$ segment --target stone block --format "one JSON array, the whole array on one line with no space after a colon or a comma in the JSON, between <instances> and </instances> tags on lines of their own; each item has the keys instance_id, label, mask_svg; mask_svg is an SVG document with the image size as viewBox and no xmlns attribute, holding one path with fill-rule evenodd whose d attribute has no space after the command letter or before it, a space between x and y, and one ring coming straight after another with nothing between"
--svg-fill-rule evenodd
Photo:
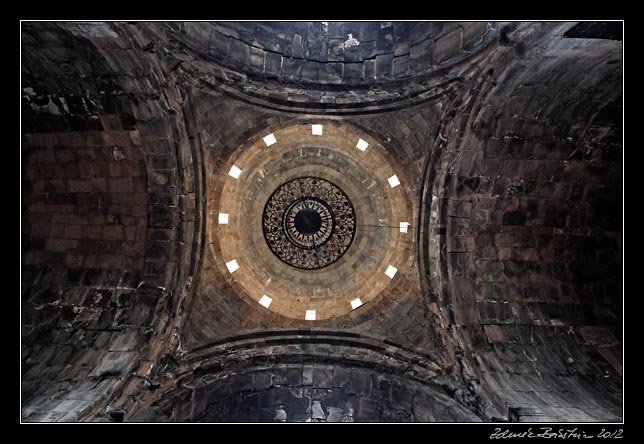
<instances>
[{"instance_id":1,"label":"stone block","mask_svg":"<svg viewBox=\"0 0 644 444\"><path fill-rule=\"evenodd\" d=\"M303 367L302 380L302 385L312 385L313 383L313 367L311 366L305 366Z\"/></svg>"},{"instance_id":2,"label":"stone block","mask_svg":"<svg viewBox=\"0 0 644 444\"><path fill-rule=\"evenodd\" d=\"M335 366L333 370L333 386L341 388L348 387L351 382L351 372L350 370Z\"/></svg>"},{"instance_id":3,"label":"stone block","mask_svg":"<svg viewBox=\"0 0 644 444\"><path fill-rule=\"evenodd\" d=\"M352 370L351 373L351 381L349 389L349 392L358 395L369 396L371 392L371 378L370 374L364 371Z\"/></svg>"},{"instance_id":4,"label":"stone block","mask_svg":"<svg viewBox=\"0 0 644 444\"><path fill-rule=\"evenodd\" d=\"M115 178L107 181L108 187L110 192L115 193L129 193L134 191L134 187L133 182L131 178Z\"/></svg>"},{"instance_id":5,"label":"stone block","mask_svg":"<svg viewBox=\"0 0 644 444\"><path fill-rule=\"evenodd\" d=\"M170 229L175 227L176 223L176 212L171 209L154 208L152 212L150 212L149 217L149 226L153 228L165 228Z\"/></svg>"},{"instance_id":6,"label":"stone block","mask_svg":"<svg viewBox=\"0 0 644 444\"><path fill-rule=\"evenodd\" d=\"M211 39L209 39L210 43L209 52L212 52L220 56L225 55L229 52L232 39L230 36L223 34L217 30L213 30Z\"/></svg>"},{"instance_id":7,"label":"stone block","mask_svg":"<svg viewBox=\"0 0 644 444\"><path fill-rule=\"evenodd\" d=\"M448 204L447 212L448 216L455 217L469 217L471 213L472 209L472 202L462 201L458 201L450 200Z\"/></svg>"},{"instance_id":8,"label":"stone block","mask_svg":"<svg viewBox=\"0 0 644 444\"><path fill-rule=\"evenodd\" d=\"M329 62L340 62L344 61L344 41L340 39L329 39L328 44L328 49L327 56Z\"/></svg>"},{"instance_id":9,"label":"stone block","mask_svg":"<svg viewBox=\"0 0 644 444\"><path fill-rule=\"evenodd\" d=\"M363 63L344 63L344 72L343 76L345 80L354 81L363 80L364 75L363 70Z\"/></svg>"},{"instance_id":10,"label":"stone block","mask_svg":"<svg viewBox=\"0 0 644 444\"><path fill-rule=\"evenodd\" d=\"M287 377L288 385L292 387L300 387L302 384L303 372L302 367L297 367L295 368L288 368Z\"/></svg>"},{"instance_id":11,"label":"stone block","mask_svg":"<svg viewBox=\"0 0 644 444\"><path fill-rule=\"evenodd\" d=\"M326 33L329 38L340 39L345 38L345 22L333 21L327 22ZM322 32L325 33L324 30L325 28L323 23L322 28ZM311 33L310 29L308 33ZM313 34L314 37L317 34Z\"/></svg>"},{"instance_id":12,"label":"stone block","mask_svg":"<svg viewBox=\"0 0 644 444\"><path fill-rule=\"evenodd\" d=\"M253 390L265 390L269 389L272 385L272 373L265 371L261 372L254 373L253 380Z\"/></svg>"},{"instance_id":13,"label":"stone block","mask_svg":"<svg viewBox=\"0 0 644 444\"><path fill-rule=\"evenodd\" d=\"M385 55L380 55L376 57L376 64L375 62L376 70L376 80L391 80L393 77L393 62L394 58L392 54L387 54Z\"/></svg>"},{"instance_id":14,"label":"stone block","mask_svg":"<svg viewBox=\"0 0 644 444\"><path fill-rule=\"evenodd\" d=\"M358 421L365 422L377 422L379 418L379 405L377 401L366 397L358 397L357 410L355 416Z\"/></svg>"},{"instance_id":15,"label":"stone block","mask_svg":"<svg viewBox=\"0 0 644 444\"><path fill-rule=\"evenodd\" d=\"M364 62L364 77L365 81L374 81L376 77L376 73L375 60L368 60Z\"/></svg>"},{"instance_id":16,"label":"stone block","mask_svg":"<svg viewBox=\"0 0 644 444\"><path fill-rule=\"evenodd\" d=\"M265 71L269 73L278 75L281 74L282 64L283 57L279 54L276 54L271 52L267 52L265 59Z\"/></svg>"},{"instance_id":17,"label":"stone block","mask_svg":"<svg viewBox=\"0 0 644 444\"><path fill-rule=\"evenodd\" d=\"M344 62L347 63L354 63L361 62L359 45L357 46L345 46L344 51Z\"/></svg>"},{"instance_id":18,"label":"stone block","mask_svg":"<svg viewBox=\"0 0 644 444\"><path fill-rule=\"evenodd\" d=\"M264 68L264 64L266 53L264 50L250 45L249 52L249 62L251 67L261 72Z\"/></svg>"},{"instance_id":19,"label":"stone block","mask_svg":"<svg viewBox=\"0 0 644 444\"><path fill-rule=\"evenodd\" d=\"M176 176L177 174L175 169L149 169L147 177L148 185L153 186L176 186Z\"/></svg>"},{"instance_id":20,"label":"stone block","mask_svg":"<svg viewBox=\"0 0 644 444\"><path fill-rule=\"evenodd\" d=\"M511 211L503 213L503 219L502 221L503 225L525 225L526 219L526 212L519 210L517 211Z\"/></svg>"},{"instance_id":21,"label":"stone block","mask_svg":"<svg viewBox=\"0 0 644 444\"><path fill-rule=\"evenodd\" d=\"M447 252L466 252L470 249L468 246L470 242L468 236L449 236L447 239ZM474 243L472 239L472 244Z\"/></svg>"},{"instance_id":22,"label":"stone block","mask_svg":"<svg viewBox=\"0 0 644 444\"><path fill-rule=\"evenodd\" d=\"M410 58L408 54L404 54L393 59L393 77L397 79L408 77L410 73Z\"/></svg>"},{"instance_id":23,"label":"stone block","mask_svg":"<svg viewBox=\"0 0 644 444\"><path fill-rule=\"evenodd\" d=\"M376 50L378 55L393 53L394 45L394 39L393 26L388 26L379 28L376 35ZM393 54L390 55L393 57Z\"/></svg>"},{"instance_id":24,"label":"stone block","mask_svg":"<svg viewBox=\"0 0 644 444\"><path fill-rule=\"evenodd\" d=\"M430 397L418 392L414 398L413 407L414 418L415 422L435 422L436 420L433 410L433 403Z\"/></svg>"},{"instance_id":25,"label":"stone block","mask_svg":"<svg viewBox=\"0 0 644 444\"><path fill-rule=\"evenodd\" d=\"M476 267L479 274L485 282L502 282L506 280L502 261L486 260L476 260Z\"/></svg>"},{"instance_id":26,"label":"stone block","mask_svg":"<svg viewBox=\"0 0 644 444\"><path fill-rule=\"evenodd\" d=\"M467 50L476 47L482 41L483 37L486 32L488 28L488 22L463 22L462 25L463 34L462 35L463 49Z\"/></svg>"},{"instance_id":27,"label":"stone block","mask_svg":"<svg viewBox=\"0 0 644 444\"><path fill-rule=\"evenodd\" d=\"M116 241L124 239L124 228L121 226L105 226L103 231L103 235L104 239Z\"/></svg>"},{"instance_id":28,"label":"stone block","mask_svg":"<svg viewBox=\"0 0 644 444\"><path fill-rule=\"evenodd\" d=\"M320 70L319 75L320 82L325 83L330 83L334 84L341 83L343 77L344 63L327 63L323 65L323 69Z\"/></svg>"},{"instance_id":29,"label":"stone block","mask_svg":"<svg viewBox=\"0 0 644 444\"><path fill-rule=\"evenodd\" d=\"M294 58L284 58L283 61L281 75L292 78L299 78L301 75L304 62L303 60Z\"/></svg>"},{"instance_id":30,"label":"stone block","mask_svg":"<svg viewBox=\"0 0 644 444\"><path fill-rule=\"evenodd\" d=\"M176 205L177 199L176 191L174 187L149 187L148 190L149 196L149 200L151 204L155 204ZM145 198L145 194L141 194L142 198L137 200L136 202L132 201L129 203L136 204L143 204L147 203Z\"/></svg>"},{"instance_id":31,"label":"stone block","mask_svg":"<svg viewBox=\"0 0 644 444\"><path fill-rule=\"evenodd\" d=\"M355 47L359 50L359 60L363 60L372 59L377 55L376 46L376 41L361 41L359 46Z\"/></svg>"},{"instance_id":32,"label":"stone block","mask_svg":"<svg viewBox=\"0 0 644 444\"><path fill-rule=\"evenodd\" d=\"M293 37L292 46L292 56L298 58L302 58L303 56L303 36L299 34L295 34Z\"/></svg>"},{"instance_id":33,"label":"stone block","mask_svg":"<svg viewBox=\"0 0 644 444\"><path fill-rule=\"evenodd\" d=\"M392 384L391 392L391 396L392 404L396 406L396 408L403 410L410 411L412 408L413 390L410 390L410 388L402 384L397 382L397 383Z\"/></svg>"},{"instance_id":34,"label":"stone block","mask_svg":"<svg viewBox=\"0 0 644 444\"><path fill-rule=\"evenodd\" d=\"M435 40L434 45L434 62L438 64L445 62L459 53L461 49L461 35L462 31L460 27L459 27Z\"/></svg>"},{"instance_id":35,"label":"stone block","mask_svg":"<svg viewBox=\"0 0 644 444\"><path fill-rule=\"evenodd\" d=\"M172 169L176 167L176 158L172 155L167 155L160 154L154 155L146 156L146 165L151 169L161 169L159 170L168 169Z\"/></svg>"},{"instance_id":36,"label":"stone block","mask_svg":"<svg viewBox=\"0 0 644 444\"><path fill-rule=\"evenodd\" d=\"M249 45L236 39L233 39L230 44L229 54L228 52L229 57L239 65L244 66L248 64L250 55L250 50Z\"/></svg>"},{"instance_id":37,"label":"stone block","mask_svg":"<svg viewBox=\"0 0 644 444\"><path fill-rule=\"evenodd\" d=\"M313 386L317 388L329 388L333 387L333 371L334 371L332 367L324 368L319 367L315 367L313 374Z\"/></svg>"},{"instance_id":38,"label":"stone block","mask_svg":"<svg viewBox=\"0 0 644 444\"><path fill-rule=\"evenodd\" d=\"M320 63L313 61L308 60L303 63L301 73L301 77L312 82L317 82L319 79L319 74L324 65Z\"/></svg>"}]
</instances>

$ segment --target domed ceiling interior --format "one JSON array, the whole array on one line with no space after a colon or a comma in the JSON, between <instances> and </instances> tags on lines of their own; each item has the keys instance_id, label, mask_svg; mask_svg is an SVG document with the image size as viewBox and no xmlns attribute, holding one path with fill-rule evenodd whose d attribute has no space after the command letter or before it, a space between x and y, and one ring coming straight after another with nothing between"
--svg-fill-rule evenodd
<instances>
[{"instance_id":1,"label":"domed ceiling interior","mask_svg":"<svg viewBox=\"0 0 644 444\"><path fill-rule=\"evenodd\" d=\"M84 421L225 422L617 422L622 420L623 229L622 66L621 23L531 22L21 22L22 99L22 420L26 422Z\"/></svg>"}]
</instances>

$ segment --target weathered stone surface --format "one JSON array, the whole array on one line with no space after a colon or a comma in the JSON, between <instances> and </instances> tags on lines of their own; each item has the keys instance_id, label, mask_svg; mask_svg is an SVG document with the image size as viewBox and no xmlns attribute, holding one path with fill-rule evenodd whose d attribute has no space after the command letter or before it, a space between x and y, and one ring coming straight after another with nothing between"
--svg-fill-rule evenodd
<instances>
[{"instance_id":1,"label":"weathered stone surface","mask_svg":"<svg viewBox=\"0 0 644 444\"><path fill-rule=\"evenodd\" d=\"M148 420L247 421L419 421L490 420L617 421L621 420L622 228L622 50L620 40L565 38L572 23L347 22L99 23L26 22L22 24L22 281L23 421L115 420L120 415L85 416L114 404L128 415L150 405L160 384L174 385L177 367L190 372L185 355L216 341L226 350L207 365L213 380L182 387L150 408ZM306 278L286 274L295 298L309 295L321 304L318 314L336 307L327 294L331 285L346 285L343 298L379 294L364 305L344 315L307 322L283 308L280 291L274 294L279 266L264 276L256 262L263 260L263 238L256 238L254 255L236 257L242 268L231 275L223 264L240 250L220 247L239 235L212 221L239 202L252 201L265 186L289 173L297 157L274 163L270 151L298 141L278 134L300 118L310 135L310 123L324 123L324 134L311 146L298 146L312 175L324 148L330 150L321 171L355 184L351 192L390 202L405 194L409 201L372 220L380 207L372 202L358 207L362 217L354 262L309 292ZM421 359L371 355L390 344L314 344L308 336L317 328L377 337L437 356ZM257 180L250 196L222 199L232 181L226 172L257 140L267 154L262 168L243 167L240 183ZM234 348L235 338L245 332L290 331L303 328L302 337L284 347L261 356L263 337L247 347ZM390 255L399 272L391 281L365 245L387 253L393 245L406 245L409 261ZM429 371L414 379L420 361L435 363L438 373L459 372L460 379L428 392ZM249 271L259 273L262 285L249 291L239 281ZM382 194L389 167L398 175L402 185ZM253 370L218 379L223 373L249 359ZM359 154L365 174L345 160L349 151ZM255 303L264 292L275 299L270 310ZM267 149L260 140L273 131L279 143ZM408 234L397 231L402 214L411 224ZM358 137L370 143L365 153L354 149ZM355 284L373 276L384 279L370 286ZM351 129L347 142L336 136L342 127Z\"/></svg>"},{"instance_id":2,"label":"weathered stone surface","mask_svg":"<svg viewBox=\"0 0 644 444\"><path fill-rule=\"evenodd\" d=\"M295 386L283 387L271 387L258 383L268 372L264 370L254 371L240 370L248 364L232 358L231 366L224 366L224 372L237 372L233 379L222 378L209 373L193 383L199 389L194 396L184 396L181 389L171 389L131 419L147 421L157 416L164 405L189 405L176 411L178 421L222 422L248 420L249 414L257 413L256 422L277 422L369 422L427 420L433 419L453 421L466 418L470 421L479 421L477 417L462 406L440 394L429 384L406 378L403 367L391 372L378 373L379 386L383 387L385 383L396 388L394 396L381 396L374 392L370 394L364 390L365 382L354 378L357 385L354 390L352 381L348 391L338 387L323 389L302 385L302 381L296 378L291 380ZM363 362L362 367L371 367L368 362L375 363L382 360L382 355L372 350L349 347L345 350L353 362ZM373 370L347 367L340 365L328 365L323 369L330 374L366 375L372 380ZM280 346L268 346L270 349L248 349L246 357L265 355L267 351L280 362L279 354L295 350ZM296 372L301 375L302 368L283 367L276 363L271 372ZM314 353L324 350L325 344L312 344L309 350ZM352 394L360 391L363 395ZM308 366L304 366L305 374Z\"/></svg>"}]
</instances>

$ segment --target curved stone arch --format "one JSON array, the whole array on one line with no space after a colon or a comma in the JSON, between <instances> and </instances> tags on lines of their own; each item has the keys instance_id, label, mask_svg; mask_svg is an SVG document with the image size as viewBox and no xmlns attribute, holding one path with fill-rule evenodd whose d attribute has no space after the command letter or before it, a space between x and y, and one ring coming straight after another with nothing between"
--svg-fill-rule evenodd
<instances>
[{"instance_id":1,"label":"curved stone arch","mask_svg":"<svg viewBox=\"0 0 644 444\"><path fill-rule=\"evenodd\" d=\"M406 347L401 348L390 341L356 334L320 330L261 331L224 339L202 347L187 355L179 379L158 388L156 393L147 395L125 420L149 422L162 421L232 422L253 420L263 422L346 421L369 422L412 421L429 422L480 421L478 414L462 403L457 383L438 365L432 356ZM341 347L342 353L328 355L329 346ZM301 345L305 337L308 345Z\"/></svg>"},{"instance_id":2,"label":"curved stone arch","mask_svg":"<svg viewBox=\"0 0 644 444\"><path fill-rule=\"evenodd\" d=\"M138 73L136 65L123 64L122 56L132 49L111 25L102 23L83 24L53 23L41 28L25 26L30 37L25 39L25 45L42 45L56 49L49 55L70 62L68 76L78 75L86 80L84 100L95 108L97 127L87 127L75 118L73 105L76 89L47 57L40 61L39 71L51 70L50 80L45 85L35 77L26 78L24 109L40 112L41 127L34 127L23 146L37 164L48 163L50 151L69 167L70 174L82 175L69 184L72 201L58 203L70 206L75 223L66 218L70 239L77 238L72 224L94 223L79 231L76 243L46 243L64 253L86 238L95 239L96 249L67 255L66 264L71 267L65 275L27 265L23 271L23 312L29 325L30 306L47 307L53 302L63 306L55 313L47 308L47 318L39 314L35 320L40 325L46 320L54 327L49 339L28 328L22 339L26 381L23 386L23 419L29 421L70 421L95 419L95 415L104 413L107 402L128 384L139 366L145 371L161 349L164 354L172 332L170 319L179 311L179 296L187 279L167 265L174 261L188 261L180 256L174 216L156 211L160 204L177 207L187 180L185 173L177 175L177 166L189 166L192 154L185 139L177 148L162 138L166 133L155 126L154 114L142 98L149 93L131 83ZM92 257L120 241L119 254L135 254L128 270L119 273L111 267L110 257ZM83 60L71 67L78 54L71 50L80 46L88 53L87 59L95 60L93 73ZM48 170L28 166L27 173L32 189ZM52 94L59 107L35 108L41 94ZM76 205L93 205L89 199L98 196L96 211L75 216ZM36 369L55 382L47 387L39 382ZM179 121L170 132L180 133L184 122ZM28 253L27 263L37 264L35 253ZM149 333L155 330L163 336L153 342ZM109 84L111 89L101 96L97 89ZM61 285L61 292L53 293L46 288ZM49 400L47 393L57 387L59 391ZM98 169L97 162L104 162L110 169ZM166 119L161 125L170 128L174 125ZM102 83L91 84L96 75ZM59 294L57 303L49 295ZM192 222L182 222L184 229Z\"/></svg>"},{"instance_id":3,"label":"curved stone arch","mask_svg":"<svg viewBox=\"0 0 644 444\"><path fill-rule=\"evenodd\" d=\"M540 38L531 52L500 68L490 62L491 74L477 105L465 113L470 123L460 140L445 140L436 164L429 163L425 180L425 196L432 194L430 214L422 225L426 285L443 318L467 385L489 417L528 418L538 417L554 421L618 420L621 414L619 389L621 366L616 366L619 343L615 318L605 317L598 322L584 307L583 296L576 298L589 285L610 286L619 292L620 284L610 277L619 265L608 252L616 249L614 238L619 230L615 222L600 217L592 207L605 201L583 204L589 194L578 191L599 186L598 181L617 184L621 169L615 162L620 121L600 117L598 126L591 122L620 97L620 72L601 63L619 53L619 44L599 41L575 52L566 53L566 57L549 59L562 65L561 71L538 65L540 58L566 51L575 44L556 38L571 25L561 24ZM608 259L576 259L565 250L568 243L606 249ZM595 105L573 80L582 72L591 81L582 88L591 88L611 99ZM561 204L575 198L579 220L562 217ZM584 267L592 268L603 281L584 275ZM604 395L590 395L589 378ZM598 149L584 151L591 134L598 136L590 143ZM553 190L555 195L534 193L541 188ZM553 251L549 240L564 242ZM523 93L533 97L518 104ZM613 310L620 305L613 299Z\"/></svg>"},{"instance_id":4,"label":"curved stone arch","mask_svg":"<svg viewBox=\"0 0 644 444\"><path fill-rule=\"evenodd\" d=\"M238 343L225 336L260 329L284 330L261 338L272 343L306 343L309 333L295 334L289 329L317 330L279 315L257 318L257 304L242 302L214 320L200 338L190 337L188 312L201 291L216 300L237 298L231 286L201 285L208 215L205 199L208 173L225 169L228 161L260 140L258 134L297 124L349 125L386 147L385 158L409 176L409 201L418 206L415 253L424 291L409 284L382 299L381 310L330 320L329 348L347 334L388 335L393 348L397 342L437 353L436 362L462 376L445 390L483 420L617 421L621 416L620 256L622 245L619 212L621 141L621 56L614 42L582 41L560 38L572 24L519 24L505 27L466 70L464 64L433 73L449 76L445 83L424 82L419 89L396 96L392 88L365 99L360 88L355 99L334 91L331 103L314 106L286 89L269 100L262 91L239 91L245 79L223 69L214 79L207 71L213 65L189 58L179 45L169 46L145 23L47 23L22 35L25 52L23 102L24 113L26 166L23 188L28 213L36 214L23 229L23 320L23 421L119 420L136 410L142 394L178 380L190 357L219 337L232 353L247 353L248 337ZM140 275L84 258L93 251L141 251L120 263L145 267ZM120 165L92 177L105 191L84 188L86 164L131 163L126 175ZM86 214L87 223L77 216L76 206L103 208L108 203L124 206L124 214ZM89 249L83 225L100 228ZM146 219L140 229L127 230L132 217ZM374 344L356 340L355 350L374 350ZM118 241L131 235L138 247ZM44 257L54 266L40 266Z\"/></svg>"},{"instance_id":5,"label":"curved stone arch","mask_svg":"<svg viewBox=\"0 0 644 444\"><path fill-rule=\"evenodd\" d=\"M220 66L222 57L211 57L217 52L208 50L210 34L218 34L213 29L222 24L214 23L189 23L167 22L163 23L147 23L144 27L144 32L133 30L130 24L114 23L112 27L114 32L124 35L147 51L153 52L160 46L165 48L170 55L178 50L182 55L179 59L169 56L167 62L197 80L205 88L214 88L241 101L280 111L310 112L332 115L377 113L386 110L391 111L426 101L447 84L435 81L436 76L448 74L453 79L463 75L472 61L485 54L497 44L503 23L470 22L466 23L441 23L419 22L413 26L418 28L437 29L426 36L431 42L425 49L420 42L414 42L414 60L425 60L421 74L406 79L398 74L405 70L396 69L396 79L380 79L359 93L344 91L349 87L353 89L366 88L353 81L348 85L338 85L313 82L303 90L300 79L290 84L288 77L280 77L275 85L271 85L272 75L262 75L257 78L252 74ZM399 40L396 58L399 64L408 64L410 56L409 45ZM381 54L381 65L387 56ZM402 27L407 27L408 23L397 23ZM438 49L431 51L435 42ZM432 61L432 52L437 57Z\"/></svg>"}]
</instances>

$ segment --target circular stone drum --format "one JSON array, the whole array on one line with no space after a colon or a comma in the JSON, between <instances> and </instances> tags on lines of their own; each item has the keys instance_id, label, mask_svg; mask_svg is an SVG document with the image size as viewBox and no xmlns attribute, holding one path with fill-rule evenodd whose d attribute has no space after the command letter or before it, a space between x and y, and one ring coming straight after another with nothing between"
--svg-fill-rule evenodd
<instances>
[{"instance_id":1,"label":"circular stone drum","mask_svg":"<svg viewBox=\"0 0 644 444\"><path fill-rule=\"evenodd\" d=\"M255 141L239 148L220 169L221 175L211 175L208 207L213 209L208 222L208 244L211 254L204 267L213 267L228 284L227 295L235 294L261 310L266 310L307 323L313 310L316 322L333 319L342 323L342 317L362 313L376 307L383 294L402 296L409 291L411 279L415 280L413 234L399 230L402 223L414 220L413 195L396 161L378 141L351 125L323 120L323 135L313 134L311 124L299 124L265 131L254 136ZM272 133L276 141L269 145L262 139Z\"/></svg>"}]
</instances>

